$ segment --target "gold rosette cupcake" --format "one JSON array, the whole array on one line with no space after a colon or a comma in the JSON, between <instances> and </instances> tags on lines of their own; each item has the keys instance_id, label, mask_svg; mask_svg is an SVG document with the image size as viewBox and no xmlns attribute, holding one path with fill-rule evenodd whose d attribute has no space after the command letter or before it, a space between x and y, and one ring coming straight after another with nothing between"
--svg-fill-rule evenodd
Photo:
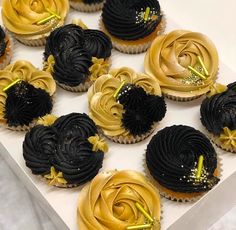
<instances>
[{"instance_id":1,"label":"gold rosette cupcake","mask_svg":"<svg viewBox=\"0 0 236 230\"><path fill-rule=\"evenodd\" d=\"M101 130L105 136L115 142L127 144L135 143L141 141L149 136L153 131L156 125L165 116L166 110L165 100L161 96L161 91L158 83L156 79L142 73L135 73L132 69L125 67L122 68L110 70L109 74L99 77L90 88L88 91L88 97L90 113L89 114L90 116Z\"/></svg>"},{"instance_id":2,"label":"gold rosette cupcake","mask_svg":"<svg viewBox=\"0 0 236 230\"><path fill-rule=\"evenodd\" d=\"M195 99L208 92L210 88L214 83L217 76L219 63L217 50L211 40L206 36L200 33L182 30L176 30L165 35L157 37L153 42L145 57L145 72L157 79L161 87L163 94L168 98L180 101L187 101Z\"/></svg>"},{"instance_id":3,"label":"gold rosette cupcake","mask_svg":"<svg viewBox=\"0 0 236 230\"><path fill-rule=\"evenodd\" d=\"M44 71L40 71L27 61L18 61L13 64L9 65L4 69L0 71L0 124L6 126L11 129L16 130L25 130L32 126L39 117L47 114L51 112L53 104L52 103L52 96L56 90L56 86L55 82L50 74Z\"/></svg>"},{"instance_id":4,"label":"gold rosette cupcake","mask_svg":"<svg viewBox=\"0 0 236 230\"><path fill-rule=\"evenodd\" d=\"M86 185L80 193L77 212L77 217L79 229L88 230L106 230L104 229L115 230L119 229L121 230L142 229L159 230L160 226L161 206L159 192L142 174L135 171L128 170L126 171L115 171L103 172L99 174L92 180L90 184Z\"/></svg>"},{"instance_id":5,"label":"gold rosette cupcake","mask_svg":"<svg viewBox=\"0 0 236 230\"><path fill-rule=\"evenodd\" d=\"M83 12L95 12L101 10L104 4L105 0L70 0L69 3L70 1L70 6L76 10Z\"/></svg>"},{"instance_id":6,"label":"gold rosette cupcake","mask_svg":"<svg viewBox=\"0 0 236 230\"><path fill-rule=\"evenodd\" d=\"M236 84L235 82L225 86L217 83L212 86L210 91L207 95L207 97L203 100L200 111L201 113L201 121L204 126L208 131L211 138L215 144L224 150L229 152L236 153Z\"/></svg>"},{"instance_id":7,"label":"gold rosette cupcake","mask_svg":"<svg viewBox=\"0 0 236 230\"><path fill-rule=\"evenodd\" d=\"M69 4L67 0L33 0L35 1L27 0L3 0L2 11L3 22L6 28L11 32L12 32L15 38L26 45L33 46L41 46L45 44L46 40L51 31L60 26L63 25L69 9Z\"/></svg>"}]
</instances>

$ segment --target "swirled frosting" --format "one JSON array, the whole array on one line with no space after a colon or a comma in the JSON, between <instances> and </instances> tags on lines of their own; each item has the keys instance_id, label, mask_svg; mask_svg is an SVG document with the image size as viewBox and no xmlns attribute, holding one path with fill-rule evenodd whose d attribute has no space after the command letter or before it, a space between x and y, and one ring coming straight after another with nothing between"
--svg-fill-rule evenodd
<instances>
[{"instance_id":1,"label":"swirled frosting","mask_svg":"<svg viewBox=\"0 0 236 230\"><path fill-rule=\"evenodd\" d=\"M224 127L228 127L231 131L236 129L236 90L235 83L233 83L229 85L227 90L221 93L218 93L210 97L205 98L203 102L202 103L200 111L201 113L201 121L202 123L210 133L212 133L215 135L220 135L223 131Z\"/></svg>"},{"instance_id":2,"label":"swirled frosting","mask_svg":"<svg viewBox=\"0 0 236 230\"><path fill-rule=\"evenodd\" d=\"M124 111L123 106L117 102L113 95L118 88L124 80L128 83L131 83L143 88L146 92L155 95L160 95L161 91L156 79L143 74L139 74L135 73L132 69L124 67L125 68L111 70L108 75L104 75L98 78L90 88L88 92L88 96L90 111L90 116L94 121L103 131L105 135L112 136L124 135L125 136L130 133L123 127L122 122L122 115Z\"/></svg>"},{"instance_id":3,"label":"swirled frosting","mask_svg":"<svg viewBox=\"0 0 236 230\"><path fill-rule=\"evenodd\" d=\"M63 84L70 86L78 86L79 84L84 82L87 78L89 74L89 67L92 66L92 57L80 46L75 46L67 49L63 50L56 56L55 57L55 63L53 67L53 76L56 81Z\"/></svg>"},{"instance_id":4,"label":"swirled frosting","mask_svg":"<svg viewBox=\"0 0 236 230\"><path fill-rule=\"evenodd\" d=\"M40 175L44 175L49 173L50 172L51 164L51 159L54 154L56 150L57 137L57 133L52 129L49 127L47 127L39 125L32 128L31 131L26 134L25 139L23 143L23 156L25 160L26 164L26 166L30 168L31 169L33 174Z\"/></svg>"},{"instance_id":5,"label":"swirled frosting","mask_svg":"<svg viewBox=\"0 0 236 230\"><path fill-rule=\"evenodd\" d=\"M7 45L7 41L5 40L6 36L5 32L4 31L0 25L0 57L2 57L5 53L5 52Z\"/></svg>"},{"instance_id":6,"label":"swirled frosting","mask_svg":"<svg viewBox=\"0 0 236 230\"><path fill-rule=\"evenodd\" d=\"M7 96L6 92L3 91L3 89L18 79L28 83L36 88L33 92L34 92L38 91L36 89L41 89L45 91L51 96L53 95L56 89L56 85L55 82L50 74L44 71L41 71L35 68L30 62L26 61L19 61L7 66L5 69L0 71L0 123L7 123L6 119L4 118L5 114L5 107ZM15 101L12 101L19 109L26 106L22 100L21 103L21 107L20 104L15 104ZM44 101L40 101L40 105L43 106ZM33 101L33 95L30 95L30 97ZM35 106L34 111L38 109ZM20 116L24 114L18 114ZM9 107L12 109L12 106ZM35 93L34 96L35 98Z\"/></svg>"},{"instance_id":7,"label":"swirled frosting","mask_svg":"<svg viewBox=\"0 0 236 230\"><path fill-rule=\"evenodd\" d=\"M3 5L2 12L3 22L7 29L12 32L18 35L26 37L30 37L31 39L35 39L43 35L48 34L56 27L63 24L69 9L69 4L67 0L33 0L35 1L29 0L3 0ZM46 23L40 25L36 23L52 15L46 10L47 8L51 11L55 13L62 18L60 19L55 18Z\"/></svg>"},{"instance_id":8,"label":"swirled frosting","mask_svg":"<svg viewBox=\"0 0 236 230\"><path fill-rule=\"evenodd\" d=\"M167 127L160 131L155 135L147 146L146 159L147 166L151 174L159 184L173 191L178 192L187 193L204 192L210 190L219 180L214 174L217 167L217 158L215 150L209 140L199 131L191 127L181 125L175 126ZM195 172L197 167L197 163L200 155L203 155L204 159L203 164L204 169L201 175L205 179L198 181L195 180Z\"/></svg>"},{"instance_id":9,"label":"swirled frosting","mask_svg":"<svg viewBox=\"0 0 236 230\"><path fill-rule=\"evenodd\" d=\"M52 100L49 94L40 88L36 88L26 82L23 81L14 85L6 91L6 95L7 95L5 104L4 113L5 113L4 118L6 119L8 126L24 126L24 125L28 126L35 119L39 117L50 113L52 109Z\"/></svg>"},{"instance_id":10,"label":"swirled frosting","mask_svg":"<svg viewBox=\"0 0 236 230\"><path fill-rule=\"evenodd\" d=\"M47 39L45 49L44 55L45 61L52 54L53 56L57 56L60 51L69 49L71 47L78 46L76 45L84 46L84 33L83 29L79 26L73 24L69 24L58 28L51 33Z\"/></svg>"},{"instance_id":11,"label":"swirled frosting","mask_svg":"<svg viewBox=\"0 0 236 230\"><path fill-rule=\"evenodd\" d=\"M92 179L97 174L103 163L104 153L100 147L104 147L107 151L107 148L97 135L97 130L93 121L85 114L73 113L58 118L51 126L46 127L41 125L36 126L26 134L23 146L23 155L27 165L32 171L35 174L46 176L47 179L54 179L53 176L45 175L53 171L56 176L60 175L62 181L67 184L80 185ZM94 140L92 144L89 139L89 138Z\"/></svg>"},{"instance_id":12,"label":"swirled frosting","mask_svg":"<svg viewBox=\"0 0 236 230\"><path fill-rule=\"evenodd\" d=\"M102 15L102 20L105 27L111 35L112 35L123 40L135 40L140 39L149 35L154 32L156 28L161 21L162 17L158 0L125 0L127 1L120 0L107 0L104 5ZM146 21L145 19L145 11L149 6L150 12L148 16Z\"/></svg>"},{"instance_id":13,"label":"swirled frosting","mask_svg":"<svg viewBox=\"0 0 236 230\"><path fill-rule=\"evenodd\" d=\"M91 56L99 58L108 58L111 56L112 44L110 38L104 33L102 31L96 30L86 29L88 30L84 30L84 48L89 52Z\"/></svg>"},{"instance_id":14,"label":"swirled frosting","mask_svg":"<svg viewBox=\"0 0 236 230\"><path fill-rule=\"evenodd\" d=\"M151 229L155 230L159 229L160 217L161 212L160 197L158 191L153 185L149 183L143 175L137 172L129 170L125 171L113 171L100 173L92 180L90 184L86 185L81 192L79 198L77 214L79 229L100 230L108 229L111 230L115 230L119 229L124 230L129 226L138 225L143 225L145 221L145 217L137 208L135 204L139 202L154 220L155 218L155 223Z\"/></svg>"},{"instance_id":15,"label":"swirled frosting","mask_svg":"<svg viewBox=\"0 0 236 230\"><path fill-rule=\"evenodd\" d=\"M164 93L170 94L176 96L182 96L184 97L200 95L206 93L214 82L216 78L219 63L217 51L214 45L208 37L200 33L182 30L176 30L165 35L156 37L145 57L145 69L146 73L156 78L158 81ZM198 56L201 58L205 66L208 71L209 75L202 79L192 73L187 66L191 66L202 73L202 68L199 63Z\"/></svg>"}]
</instances>

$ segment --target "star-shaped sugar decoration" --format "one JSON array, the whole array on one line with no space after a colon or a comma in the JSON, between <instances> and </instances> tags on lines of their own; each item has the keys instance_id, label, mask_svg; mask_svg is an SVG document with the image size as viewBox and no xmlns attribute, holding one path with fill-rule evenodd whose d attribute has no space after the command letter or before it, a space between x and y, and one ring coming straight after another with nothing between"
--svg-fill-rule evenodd
<instances>
[{"instance_id":1,"label":"star-shaped sugar decoration","mask_svg":"<svg viewBox=\"0 0 236 230\"><path fill-rule=\"evenodd\" d=\"M107 143L106 143L104 138L102 138L97 134L94 136L92 136L88 138L88 141L93 145L93 149L92 150L96 152L99 150L103 151L105 154L108 150L108 146Z\"/></svg>"},{"instance_id":2,"label":"star-shaped sugar decoration","mask_svg":"<svg viewBox=\"0 0 236 230\"><path fill-rule=\"evenodd\" d=\"M49 179L49 185L55 185L60 184L64 185L68 183L67 182L63 177L63 176L62 172L57 172L55 168L52 165L51 169L50 174L44 176L48 181Z\"/></svg>"},{"instance_id":3,"label":"star-shaped sugar decoration","mask_svg":"<svg viewBox=\"0 0 236 230\"><path fill-rule=\"evenodd\" d=\"M226 148L233 147L231 148L236 148L236 130L231 130L227 127L224 127L223 131L225 132L221 134L219 138L220 142L224 145L222 146Z\"/></svg>"}]
</instances>

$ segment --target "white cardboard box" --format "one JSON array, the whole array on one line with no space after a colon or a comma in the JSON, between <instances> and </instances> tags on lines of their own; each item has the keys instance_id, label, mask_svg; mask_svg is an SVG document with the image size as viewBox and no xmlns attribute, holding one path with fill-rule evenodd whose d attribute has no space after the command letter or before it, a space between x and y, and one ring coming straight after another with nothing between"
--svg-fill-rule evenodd
<instances>
[{"instance_id":1,"label":"white cardboard box","mask_svg":"<svg viewBox=\"0 0 236 230\"><path fill-rule=\"evenodd\" d=\"M223 83L229 83L235 81L236 64L236 47L234 44L236 40L236 28L233 27L236 17L233 13L236 7L236 3L232 0L228 0L229 5L224 5L225 9L222 9L222 1L214 0L208 0L207 2L203 0L194 1L180 0L179 1L163 0L161 4L167 19L167 32L179 28L189 29L204 33L210 37L217 46L220 56L221 61L219 75L219 81ZM216 149L223 163L222 170L222 176L220 184L210 191L197 202L193 203L178 203L167 200L163 198L163 210L162 229L177 230L189 230L187 229L205 230L210 226L221 216L236 204L236 198L234 194L236 187L236 155L224 152L218 148ZM60 230L68 229L73 230L78 229L76 223L76 209L80 188L66 189L62 189L50 187L37 177L31 174L30 170L26 167L22 154L22 144L24 137L24 133L10 131L1 127L0 130L0 154L2 154L14 171L27 186L27 187L40 202L49 215ZM143 162L145 149L151 137L140 143L132 145L122 145L109 142L110 151L105 157L102 170L119 169L131 169L143 171ZM202 98L191 102L180 103L167 100L167 113L154 133L163 128L175 124L184 124L192 126L205 132L200 122L199 108ZM73 112L88 112L86 94L79 94L67 92L58 88L55 99L53 112L57 115L61 115ZM40 68L42 67L42 58L43 48L34 48L25 46L15 42L13 61L23 59L31 61L34 65ZM128 55L113 51L112 59L113 67L129 66L133 68L137 71L143 71L143 64L144 54L134 55ZM74 16L82 18L89 28L97 28L100 13L88 14L71 11L67 21L69 23ZM226 14L226 12L232 12L232 14Z\"/></svg>"}]
</instances>

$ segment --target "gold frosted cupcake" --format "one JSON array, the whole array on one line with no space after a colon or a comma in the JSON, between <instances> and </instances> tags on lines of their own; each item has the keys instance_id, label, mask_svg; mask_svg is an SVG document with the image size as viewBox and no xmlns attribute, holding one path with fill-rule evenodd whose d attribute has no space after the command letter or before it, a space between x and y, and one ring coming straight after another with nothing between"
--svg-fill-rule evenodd
<instances>
[{"instance_id":1,"label":"gold frosted cupcake","mask_svg":"<svg viewBox=\"0 0 236 230\"><path fill-rule=\"evenodd\" d=\"M93 12L101 10L105 1L106 0L70 0L70 6L75 9L82 12Z\"/></svg>"},{"instance_id":2,"label":"gold frosted cupcake","mask_svg":"<svg viewBox=\"0 0 236 230\"><path fill-rule=\"evenodd\" d=\"M114 230L141 229L160 230L161 204L159 193L158 191L142 174L135 171L127 170L125 171L115 171L103 172L99 174L92 180L90 184L86 185L80 193L79 197L77 213L77 218L79 229L88 230L101 230L105 229Z\"/></svg>"},{"instance_id":3,"label":"gold frosted cupcake","mask_svg":"<svg viewBox=\"0 0 236 230\"><path fill-rule=\"evenodd\" d=\"M4 70L0 70L0 124L14 130L25 130L34 125L36 120L40 117L51 112L53 104L52 101L52 95L55 93L56 85L51 75L45 71L41 71L37 69L30 63L26 61L18 61L13 64L7 66Z\"/></svg>"},{"instance_id":4,"label":"gold frosted cupcake","mask_svg":"<svg viewBox=\"0 0 236 230\"><path fill-rule=\"evenodd\" d=\"M145 57L145 72L157 79L164 95L169 98L180 101L187 101L195 99L208 92L210 88L214 83L217 76L219 63L217 50L211 40L206 36L200 33L182 30L176 30L165 35L157 37L153 42Z\"/></svg>"},{"instance_id":5,"label":"gold frosted cupcake","mask_svg":"<svg viewBox=\"0 0 236 230\"><path fill-rule=\"evenodd\" d=\"M201 111L201 121L204 126L208 131L214 143L221 148L229 152L236 153L236 81L226 86L219 84L215 84L211 89L207 96L202 103L200 113Z\"/></svg>"},{"instance_id":6,"label":"gold frosted cupcake","mask_svg":"<svg viewBox=\"0 0 236 230\"><path fill-rule=\"evenodd\" d=\"M33 46L40 46L44 45L46 41L45 38L56 28L64 24L64 21L69 9L69 4L67 0L48 1L44 0L40 1L22 0L14 1L16 0L3 0L2 9L2 14L3 22L6 28L11 32L12 32L15 38L26 45Z\"/></svg>"},{"instance_id":7,"label":"gold frosted cupcake","mask_svg":"<svg viewBox=\"0 0 236 230\"><path fill-rule=\"evenodd\" d=\"M153 131L157 123L165 117L166 109L166 105L161 93L159 85L156 79L142 73L135 73L132 69L125 67L122 68L111 70L109 74L99 77L90 88L88 91L88 97L90 113L89 114L90 116L101 130L103 134L113 141L116 142L127 144L135 143L143 140L149 136Z\"/></svg>"},{"instance_id":8,"label":"gold frosted cupcake","mask_svg":"<svg viewBox=\"0 0 236 230\"><path fill-rule=\"evenodd\" d=\"M150 46L152 42L157 36L163 32L165 25L165 21L160 6L159 2L156 0L135 0L137 1L129 0L124 1L122 0L106 0L103 7L101 19L100 24L101 29L108 35L110 36L113 43L114 48L122 52L127 53L138 53L145 52Z\"/></svg>"}]
</instances>

